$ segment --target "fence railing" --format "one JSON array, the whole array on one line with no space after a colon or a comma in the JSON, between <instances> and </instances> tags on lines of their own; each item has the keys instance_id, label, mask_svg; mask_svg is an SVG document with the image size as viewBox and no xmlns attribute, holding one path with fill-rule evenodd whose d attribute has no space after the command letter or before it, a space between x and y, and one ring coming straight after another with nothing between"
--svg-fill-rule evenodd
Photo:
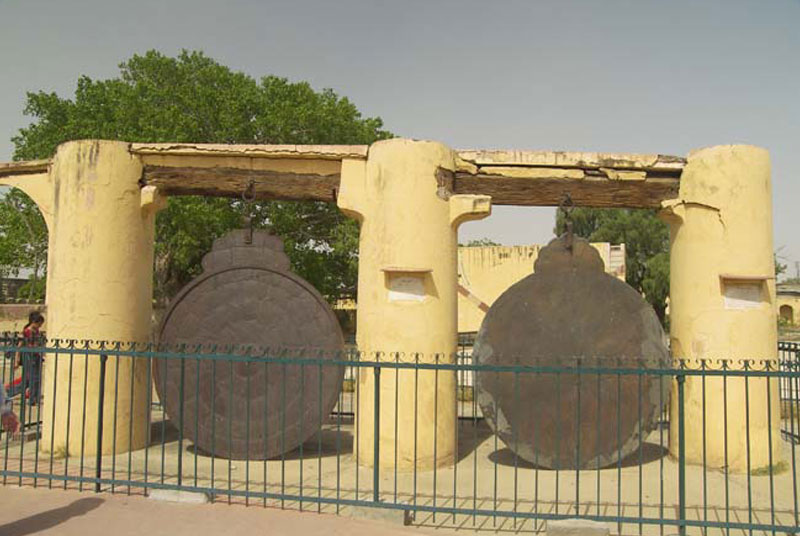
<instances>
[{"instance_id":1,"label":"fence railing","mask_svg":"<svg viewBox=\"0 0 800 536\"><path fill-rule=\"evenodd\" d=\"M466 343L456 357L392 353L365 355L352 351L330 356L311 351L220 347L177 347L83 341L52 341L41 347L0 346L0 351L28 360L15 389L12 383L21 370L5 365L2 381L9 386L23 432L0 437L2 483L139 494L155 489L175 489L206 493L212 500L342 514L354 507L376 507L407 511L417 525L541 531L546 520L578 517L609 523L618 534L799 533L798 470L800 435L800 349L796 343L780 343L778 359L680 361L655 364L631 360L571 359L499 366L475 364ZM480 385L505 385L504 399L479 400ZM542 398L528 387L542 381L557 386L555 398ZM594 448L610 442L617 450L593 465ZM330 405L324 393L331 377L339 379ZM552 419L573 424L543 430ZM626 423L633 423L634 433L625 441ZM40 375L31 360L45 359ZM450 458L444 445L452 439L455 445ZM422 460L432 441L433 460ZM501 416L500 406L520 409L509 412Z\"/></svg>"}]
</instances>

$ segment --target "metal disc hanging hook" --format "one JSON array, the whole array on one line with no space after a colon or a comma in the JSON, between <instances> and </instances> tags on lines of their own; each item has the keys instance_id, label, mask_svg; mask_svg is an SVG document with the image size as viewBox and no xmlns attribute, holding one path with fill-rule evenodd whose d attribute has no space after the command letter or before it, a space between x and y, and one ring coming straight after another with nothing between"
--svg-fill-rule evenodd
<instances>
[{"instance_id":1,"label":"metal disc hanging hook","mask_svg":"<svg viewBox=\"0 0 800 536\"><path fill-rule=\"evenodd\" d=\"M558 208L564 215L564 218L566 229L565 243L568 250L572 251L573 239L573 226L572 213L575 207L574 203L570 196L569 192L565 192L562 200Z\"/></svg>"},{"instance_id":2,"label":"metal disc hanging hook","mask_svg":"<svg viewBox=\"0 0 800 536\"><path fill-rule=\"evenodd\" d=\"M255 180L251 179L248 183L246 187L241 196L242 200L247 204L252 204L255 200L256 196L255 187Z\"/></svg>"},{"instance_id":3,"label":"metal disc hanging hook","mask_svg":"<svg viewBox=\"0 0 800 536\"><path fill-rule=\"evenodd\" d=\"M242 193L241 197L248 214L244 218L248 232L245 238L245 243L251 245L253 241L254 222L253 213L253 204L256 198L255 185L255 181L251 179Z\"/></svg>"}]
</instances>

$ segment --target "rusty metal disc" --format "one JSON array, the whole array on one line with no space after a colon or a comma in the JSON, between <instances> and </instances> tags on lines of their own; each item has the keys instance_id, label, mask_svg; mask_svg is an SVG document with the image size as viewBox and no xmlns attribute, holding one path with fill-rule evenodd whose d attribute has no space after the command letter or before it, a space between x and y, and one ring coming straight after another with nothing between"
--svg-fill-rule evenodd
<instances>
[{"instance_id":1,"label":"rusty metal disc","mask_svg":"<svg viewBox=\"0 0 800 536\"><path fill-rule=\"evenodd\" d=\"M554 240L540 252L533 273L507 289L490 308L479 331L473 353L476 362L483 365L519 365L537 367L539 371L559 367L566 372L502 372L480 371L476 377L477 400L489 424L509 448L521 458L540 467L564 469L605 467L614 463L636 450L656 424L668 399L669 385L667 377L648 374L615 374L618 368L647 368L667 363L668 354L661 325L651 306L631 287L606 273L600 255L587 241L565 235ZM605 373L574 373L574 367L607 369Z\"/></svg>"},{"instance_id":2,"label":"rusty metal disc","mask_svg":"<svg viewBox=\"0 0 800 536\"><path fill-rule=\"evenodd\" d=\"M310 284L289 271L289 262L280 239L264 231L254 231L238 230L218 239L203 260L204 272L184 288L172 302L161 324L159 343L162 347L176 348L183 344L190 348L196 344L217 345L217 351L222 353L227 345L273 348L271 355L332 359L343 349L343 339L337 319L323 298ZM154 368L154 379L159 396L170 418L199 449L215 456L237 459L269 459L290 451L312 436L326 420L336 402L342 386L344 368L340 366L235 361L228 359L157 359Z\"/></svg>"}]
</instances>

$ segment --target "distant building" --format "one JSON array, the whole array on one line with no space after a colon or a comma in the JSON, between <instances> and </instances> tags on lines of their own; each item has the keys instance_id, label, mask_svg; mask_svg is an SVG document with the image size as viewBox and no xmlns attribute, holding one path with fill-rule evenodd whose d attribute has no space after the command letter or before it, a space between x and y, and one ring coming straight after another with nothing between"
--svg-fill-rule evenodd
<instances>
[{"instance_id":1,"label":"distant building","mask_svg":"<svg viewBox=\"0 0 800 536\"><path fill-rule=\"evenodd\" d=\"M18 278L0 278L0 303L13 303L17 301L20 288L29 281L28 279Z\"/></svg>"},{"instance_id":2,"label":"distant building","mask_svg":"<svg viewBox=\"0 0 800 536\"><path fill-rule=\"evenodd\" d=\"M536 244L526 246L484 246L474 247L462 246L458 248L458 268L459 284L458 307L458 331L462 333L475 332L479 329L485 315L492 303L510 286L533 272L534 264L542 247ZM612 245L608 243L593 243L604 262L608 273L624 281L626 273L625 256L625 245Z\"/></svg>"},{"instance_id":3,"label":"distant building","mask_svg":"<svg viewBox=\"0 0 800 536\"><path fill-rule=\"evenodd\" d=\"M780 319L788 326L800 326L800 284L784 284L778 284L776 289L778 314Z\"/></svg>"}]
</instances>

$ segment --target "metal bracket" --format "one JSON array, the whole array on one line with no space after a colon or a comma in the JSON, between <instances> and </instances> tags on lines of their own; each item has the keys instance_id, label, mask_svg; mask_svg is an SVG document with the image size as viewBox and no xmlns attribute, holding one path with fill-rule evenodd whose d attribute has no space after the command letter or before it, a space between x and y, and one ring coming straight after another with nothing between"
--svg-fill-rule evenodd
<instances>
[{"instance_id":1,"label":"metal bracket","mask_svg":"<svg viewBox=\"0 0 800 536\"><path fill-rule=\"evenodd\" d=\"M572 213L575 207L574 203L570 196L569 192L565 192L564 197L558 208L564 215L566 228L565 245L568 250L572 252L573 246L573 228Z\"/></svg>"}]
</instances>

